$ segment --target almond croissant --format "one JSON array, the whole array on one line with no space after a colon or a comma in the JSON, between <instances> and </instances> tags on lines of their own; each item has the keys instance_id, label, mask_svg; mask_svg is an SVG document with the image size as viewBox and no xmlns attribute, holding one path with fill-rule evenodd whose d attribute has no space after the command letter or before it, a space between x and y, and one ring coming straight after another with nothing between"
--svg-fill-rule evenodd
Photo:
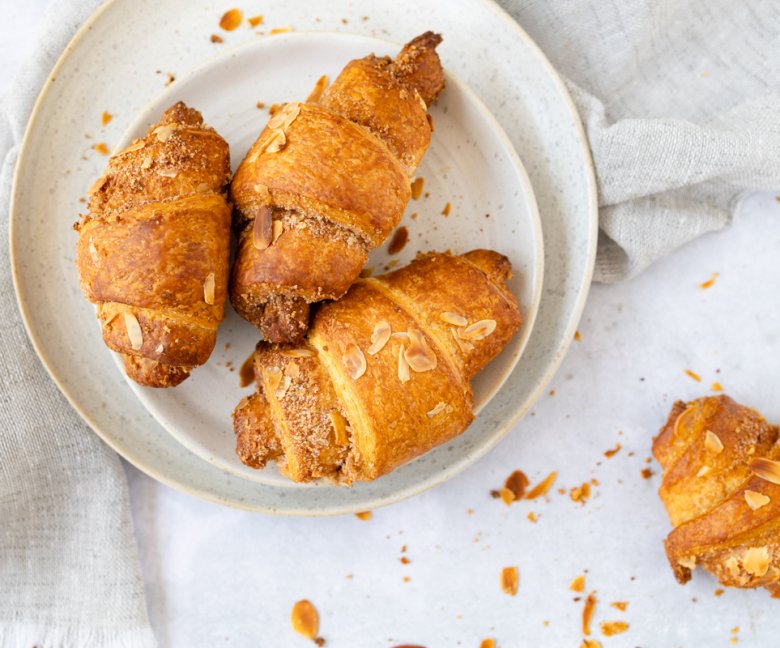
<instances>
[{"instance_id":1,"label":"almond croissant","mask_svg":"<svg viewBox=\"0 0 780 648\"><path fill-rule=\"evenodd\" d=\"M406 267L380 277L359 280L342 299L319 307L304 343L300 346L259 343L253 360L258 391L238 404L233 416L239 456L244 463L258 469L274 458L280 470L296 482L331 477L345 483L372 480L462 433L472 421L473 392L469 380L502 350L521 324L517 303L505 284L512 271L507 258L489 250L476 250L460 256L435 253L423 254Z\"/></svg>"},{"instance_id":2,"label":"almond croissant","mask_svg":"<svg viewBox=\"0 0 780 648\"><path fill-rule=\"evenodd\" d=\"M653 453L664 469L660 495L675 527L666 540L666 552L676 578L681 584L690 580L692 570L698 565L713 573L723 585L747 588L764 586L775 596L780 596L780 456L777 427L770 424L754 410L738 404L726 396L716 396L674 405L666 423L654 441Z\"/></svg>"},{"instance_id":3,"label":"almond croissant","mask_svg":"<svg viewBox=\"0 0 780 648\"><path fill-rule=\"evenodd\" d=\"M444 86L443 72L435 49L442 39L429 31L407 44L395 59L372 56L350 62L321 97L313 94L307 103L291 102L273 116L240 165L231 184L231 196L235 206L235 226L239 242L231 279L230 298L238 314L259 328L266 340L276 342L300 341L308 326L310 303L342 296L361 272L370 251L382 244L399 222L410 197L410 180L428 147L433 128L427 110Z\"/></svg>"},{"instance_id":4,"label":"almond croissant","mask_svg":"<svg viewBox=\"0 0 780 648\"><path fill-rule=\"evenodd\" d=\"M113 156L104 175L90 189L89 213L74 227L80 234L77 246L77 263L83 292L96 306L106 345L123 356L127 374L139 384L156 387L175 386L187 378L192 368L206 362L215 344L217 328L223 318L229 268L231 211L224 196L230 173L228 144L212 129L204 125L200 113L180 102L168 109L147 134Z\"/></svg>"}]
</instances>

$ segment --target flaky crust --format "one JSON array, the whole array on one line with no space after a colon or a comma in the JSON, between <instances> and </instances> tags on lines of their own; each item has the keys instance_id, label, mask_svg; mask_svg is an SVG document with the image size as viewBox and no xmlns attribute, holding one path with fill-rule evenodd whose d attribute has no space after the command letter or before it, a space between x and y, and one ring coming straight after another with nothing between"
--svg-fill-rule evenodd
<instances>
[{"instance_id":1,"label":"flaky crust","mask_svg":"<svg viewBox=\"0 0 780 648\"><path fill-rule=\"evenodd\" d=\"M258 468L274 456L281 470L296 482L328 477L347 483L372 480L463 432L473 419L471 378L502 350L521 324L517 303L505 283L512 273L508 260L498 253L481 250L458 256L435 253L422 255L407 267L386 275L358 281L342 299L320 306L302 346L260 343L254 357L258 392L235 409L234 422L239 456L248 464ZM421 345L427 349L428 366L406 361L408 351ZM366 370L356 378L350 362L358 349ZM385 331L386 344L371 348L377 340L377 327Z\"/></svg>"},{"instance_id":2,"label":"flaky crust","mask_svg":"<svg viewBox=\"0 0 780 648\"><path fill-rule=\"evenodd\" d=\"M166 111L146 135L112 157L104 174L90 190L89 212L76 226L79 236L76 261L84 294L96 305L106 345L123 356L128 375L143 386L172 387L186 378L192 368L206 362L214 346L217 328L223 317L228 282L231 211L224 194L230 173L228 145L214 130L204 125L200 113L179 102Z\"/></svg>"},{"instance_id":3,"label":"flaky crust","mask_svg":"<svg viewBox=\"0 0 780 648\"><path fill-rule=\"evenodd\" d=\"M667 421L654 442L653 452L665 471L659 493L675 527L666 540L666 552L676 578L681 584L690 580L692 571L698 564L714 574L723 585L739 587L765 587L776 595L780 592L780 486L756 474L756 461L762 458L774 461L780 458L777 427L770 424L756 411L738 404L726 395L699 399L689 403L675 402Z\"/></svg>"},{"instance_id":4,"label":"flaky crust","mask_svg":"<svg viewBox=\"0 0 780 648\"><path fill-rule=\"evenodd\" d=\"M420 84L431 102L444 86L443 72L435 49L441 39L433 34L406 46L395 60L370 56L350 62L327 90L309 103L292 102L272 117L237 169L231 188L239 246L231 277L230 298L240 315L257 326L267 340L278 342L300 341L308 324L308 310L300 305L341 297L358 276L371 249L380 245L396 227L410 197L410 179L429 145L432 129L427 113L427 106L415 84ZM255 230L256 218L270 208L273 238L259 242Z\"/></svg>"}]
</instances>

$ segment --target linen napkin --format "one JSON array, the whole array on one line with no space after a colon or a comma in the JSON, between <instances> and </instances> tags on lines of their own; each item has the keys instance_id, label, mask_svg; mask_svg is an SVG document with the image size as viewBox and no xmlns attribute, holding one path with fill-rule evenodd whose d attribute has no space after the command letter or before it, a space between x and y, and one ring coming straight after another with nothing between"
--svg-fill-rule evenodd
<instances>
[{"instance_id":1,"label":"linen napkin","mask_svg":"<svg viewBox=\"0 0 780 648\"><path fill-rule=\"evenodd\" d=\"M0 107L0 216L0 253L3 262L0 277L0 312L4 313L0 342L0 550L0 646L12 648L92 647L99 648L143 648L156 645L149 625L129 505L126 477L117 455L93 434L66 402L41 365L26 336L15 300L8 256L8 207L13 169L26 122L39 89L72 35L99 3L93 0L55 2L46 14L35 59L28 63Z\"/></svg>"},{"instance_id":2,"label":"linen napkin","mask_svg":"<svg viewBox=\"0 0 780 648\"><path fill-rule=\"evenodd\" d=\"M746 190L780 187L780 120L778 80L780 6L770 0L625 0L619 3L600 0L502 0L501 4L522 24L564 76L580 112L590 141L598 180L601 230L595 279L613 282L633 275L686 241L728 224L738 197ZM29 62L0 108L0 216L0 252L4 269L0 276L4 336L0 336L0 575L0 646L151 646L155 643L148 623L123 470L117 457L79 420L46 375L26 337L14 300L8 261L7 215L12 173L24 127L40 86L69 39L99 2L95 0L56 0L45 16L35 59Z\"/></svg>"}]
</instances>

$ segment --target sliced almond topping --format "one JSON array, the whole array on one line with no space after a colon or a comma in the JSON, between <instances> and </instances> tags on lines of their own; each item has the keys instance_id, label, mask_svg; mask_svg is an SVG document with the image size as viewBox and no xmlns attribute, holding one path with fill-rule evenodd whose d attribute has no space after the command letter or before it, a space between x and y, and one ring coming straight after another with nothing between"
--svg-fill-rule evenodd
<instances>
[{"instance_id":1,"label":"sliced almond topping","mask_svg":"<svg viewBox=\"0 0 780 648\"><path fill-rule=\"evenodd\" d=\"M471 340L478 341L484 339L494 332L496 328L496 321L491 319L483 319L465 328L458 331L460 337L466 340Z\"/></svg>"},{"instance_id":2,"label":"sliced almond topping","mask_svg":"<svg viewBox=\"0 0 780 648\"><path fill-rule=\"evenodd\" d=\"M452 335L461 352L466 353L470 352L474 349L474 345L469 342L462 339L461 338L456 329L452 328L454 329L450 329Z\"/></svg>"},{"instance_id":3,"label":"sliced almond topping","mask_svg":"<svg viewBox=\"0 0 780 648\"><path fill-rule=\"evenodd\" d=\"M164 143L168 141L172 135L175 130L177 130L177 126L170 124L165 124L154 129L152 133L156 135L157 140Z\"/></svg>"},{"instance_id":4,"label":"sliced almond topping","mask_svg":"<svg viewBox=\"0 0 780 648\"><path fill-rule=\"evenodd\" d=\"M215 296L215 272L210 272L207 276L204 282L204 300L206 304L212 305L214 304Z\"/></svg>"},{"instance_id":5,"label":"sliced almond topping","mask_svg":"<svg viewBox=\"0 0 780 648\"><path fill-rule=\"evenodd\" d=\"M519 584L519 569L515 566L510 567L506 567L502 569L500 582L502 590L507 594L514 597L517 593Z\"/></svg>"},{"instance_id":6,"label":"sliced almond topping","mask_svg":"<svg viewBox=\"0 0 780 648\"><path fill-rule=\"evenodd\" d=\"M290 377L292 379L297 379L300 375L300 366L295 362L290 362L286 367L285 371L285 375Z\"/></svg>"},{"instance_id":7,"label":"sliced almond topping","mask_svg":"<svg viewBox=\"0 0 780 648\"><path fill-rule=\"evenodd\" d=\"M754 458L750 464L751 470L758 476L763 479L772 483L780 485L780 462L764 458Z\"/></svg>"},{"instance_id":8,"label":"sliced almond topping","mask_svg":"<svg viewBox=\"0 0 780 648\"><path fill-rule=\"evenodd\" d=\"M410 378L410 371L408 363L405 357L405 345L401 344L399 349L398 358L398 366L397 371L399 380L403 383L409 382Z\"/></svg>"},{"instance_id":9,"label":"sliced almond topping","mask_svg":"<svg viewBox=\"0 0 780 648\"><path fill-rule=\"evenodd\" d=\"M146 146L146 142L140 139L133 142L125 148L115 154L115 157L119 156L135 151L142 149Z\"/></svg>"},{"instance_id":10,"label":"sliced almond topping","mask_svg":"<svg viewBox=\"0 0 780 648\"><path fill-rule=\"evenodd\" d=\"M696 477L702 477L708 474L712 471L711 467L707 465L703 465L699 470L696 475Z\"/></svg>"},{"instance_id":11,"label":"sliced almond topping","mask_svg":"<svg viewBox=\"0 0 780 648\"><path fill-rule=\"evenodd\" d=\"M271 207L265 205L260 207L254 221L252 237L253 246L258 250L264 250L270 246L273 241L273 230L272 221L273 212Z\"/></svg>"},{"instance_id":12,"label":"sliced almond topping","mask_svg":"<svg viewBox=\"0 0 780 648\"><path fill-rule=\"evenodd\" d=\"M275 395L278 400L283 399L292 383L292 379L290 376L285 374L281 378L275 389Z\"/></svg>"},{"instance_id":13,"label":"sliced almond topping","mask_svg":"<svg viewBox=\"0 0 780 648\"><path fill-rule=\"evenodd\" d=\"M289 102L281 112L283 116L283 126L285 130L297 119L301 111L301 102Z\"/></svg>"},{"instance_id":14,"label":"sliced almond topping","mask_svg":"<svg viewBox=\"0 0 780 648\"><path fill-rule=\"evenodd\" d=\"M133 313L125 312L124 314L124 318L127 334L131 344L131 348L134 350L140 350L143 343L143 334L139 323L136 317Z\"/></svg>"},{"instance_id":15,"label":"sliced almond topping","mask_svg":"<svg viewBox=\"0 0 780 648\"><path fill-rule=\"evenodd\" d=\"M306 103L318 103L329 83L328 75L322 75L318 80L307 98Z\"/></svg>"},{"instance_id":16,"label":"sliced almond topping","mask_svg":"<svg viewBox=\"0 0 780 648\"><path fill-rule=\"evenodd\" d=\"M557 472L553 471L541 482L529 491L526 495L526 499L533 499L545 495L553 485L557 477Z\"/></svg>"},{"instance_id":17,"label":"sliced almond topping","mask_svg":"<svg viewBox=\"0 0 780 648\"><path fill-rule=\"evenodd\" d=\"M270 367L265 370L268 389L274 391L275 393L280 384L282 379L282 372L280 368L276 367Z\"/></svg>"},{"instance_id":18,"label":"sliced almond topping","mask_svg":"<svg viewBox=\"0 0 780 648\"><path fill-rule=\"evenodd\" d=\"M389 340L391 335L391 327L386 321L382 320L375 325L371 337L371 346L367 349L367 353L372 356L382 350Z\"/></svg>"},{"instance_id":19,"label":"sliced almond topping","mask_svg":"<svg viewBox=\"0 0 780 648\"><path fill-rule=\"evenodd\" d=\"M295 603L292 609L291 616L291 623L294 631L310 640L314 640L317 636L319 625L319 620L317 611L313 604L307 600L300 600Z\"/></svg>"},{"instance_id":20,"label":"sliced almond topping","mask_svg":"<svg viewBox=\"0 0 780 648\"><path fill-rule=\"evenodd\" d=\"M148 157L145 157L140 166L140 168L145 170L146 169L150 168L152 165L153 161L151 157L147 156Z\"/></svg>"},{"instance_id":21,"label":"sliced almond topping","mask_svg":"<svg viewBox=\"0 0 780 648\"><path fill-rule=\"evenodd\" d=\"M744 569L750 574L757 577L762 577L767 573L770 563L770 555L767 547L753 547L746 550L742 562Z\"/></svg>"},{"instance_id":22,"label":"sliced almond topping","mask_svg":"<svg viewBox=\"0 0 780 648\"><path fill-rule=\"evenodd\" d=\"M178 171L172 170L161 170L156 173L160 176L173 179L177 177L178 175Z\"/></svg>"},{"instance_id":23,"label":"sliced almond topping","mask_svg":"<svg viewBox=\"0 0 780 648\"><path fill-rule=\"evenodd\" d=\"M410 339L410 344L404 355L409 367L416 372L423 372L432 370L436 368L438 364L437 358L435 354L428 344L423 334L413 328L408 331Z\"/></svg>"},{"instance_id":24,"label":"sliced almond topping","mask_svg":"<svg viewBox=\"0 0 780 648\"><path fill-rule=\"evenodd\" d=\"M408 333L404 332L396 332L391 334L391 338L400 340L404 341L408 341L409 337Z\"/></svg>"},{"instance_id":25,"label":"sliced almond topping","mask_svg":"<svg viewBox=\"0 0 780 648\"><path fill-rule=\"evenodd\" d=\"M155 352L158 354L160 354L164 352L164 345L161 343L156 347Z\"/></svg>"},{"instance_id":26,"label":"sliced almond topping","mask_svg":"<svg viewBox=\"0 0 780 648\"><path fill-rule=\"evenodd\" d=\"M310 349L306 348L297 348L293 349L287 349L280 352L281 355L293 358L312 357L315 355L315 352Z\"/></svg>"},{"instance_id":27,"label":"sliced almond topping","mask_svg":"<svg viewBox=\"0 0 780 648\"><path fill-rule=\"evenodd\" d=\"M712 454L719 454L723 451L724 447L723 443L717 435L710 430L706 430L705 437L705 441L704 443L706 451Z\"/></svg>"},{"instance_id":28,"label":"sliced almond topping","mask_svg":"<svg viewBox=\"0 0 780 648\"><path fill-rule=\"evenodd\" d=\"M338 445L343 447L348 445L348 438L346 430L347 422L343 415L337 411L331 411L329 415L334 432L335 440Z\"/></svg>"},{"instance_id":29,"label":"sliced almond topping","mask_svg":"<svg viewBox=\"0 0 780 648\"><path fill-rule=\"evenodd\" d=\"M280 128L272 131L265 144L262 148L262 152L273 153L281 151L286 146L286 135Z\"/></svg>"},{"instance_id":30,"label":"sliced almond topping","mask_svg":"<svg viewBox=\"0 0 780 648\"><path fill-rule=\"evenodd\" d=\"M744 498L747 504L752 510L756 510L768 504L771 500L768 496L758 492L750 490L745 490L744 494Z\"/></svg>"},{"instance_id":31,"label":"sliced almond topping","mask_svg":"<svg viewBox=\"0 0 780 648\"><path fill-rule=\"evenodd\" d=\"M427 412L427 416L431 418L435 417L437 415L443 411L447 406L447 404L443 402L439 402L436 406Z\"/></svg>"},{"instance_id":32,"label":"sliced almond topping","mask_svg":"<svg viewBox=\"0 0 780 648\"><path fill-rule=\"evenodd\" d=\"M89 248L90 254L95 264L99 264L100 259L95 244L94 246L94 242L90 241Z\"/></svg>"},{"instance_id":33,"label":"sliced almond topping","mask_svg":"<svg viewBox=\"0 0 780 648\"><path fill-rule=\"evenodd\" d=\"M359 379L365 372L367 368L366 360L362 350L353 343L348 344L342 357L342 361L352 379L355 380Z\"/></svg>"},{"instance_id":34,"label":"sliced almond topping","mask_svg":"<svg viewBox=\"0 0 780 648\"><path fill-rule=\"evenodd\" d=\"M272 225L272 237L274 244L282 234L284 230L283 224L281 220L273 220Z\"/></svg>"},{"instance_id":35,"label":"sliced almond topping","mask_svg":"<svg viewBox=\"0 0 780 648\"><path fill-rule=\"evenodd\" d=\"M690 556L678 559L678 564L690 570L694 570L696 566L696 556Z\"/></svg>"},{"instance_id":36,"label":"sliced almond topping","mask_svg":"<svg viewBox=\"0 0 780 648\"><path fill-rule=\"evenodd\" d=\"M463 316L459 314L453 312L447 311L443 311L439 316L443 321L454 326L464 327L468 324L468 320Z\"/></svg>"},{"instance_id":37,"label":"sliced almond topping","mask_svg":"<svg viewBox=\"0 0 780 648\"><path fill-rule=\"evenodd\" d=\"M105 185L108 180L108 175L103 175L94 182L87 191L87 195L92 195L96 193Z\"/></svg>"}]
</instances>

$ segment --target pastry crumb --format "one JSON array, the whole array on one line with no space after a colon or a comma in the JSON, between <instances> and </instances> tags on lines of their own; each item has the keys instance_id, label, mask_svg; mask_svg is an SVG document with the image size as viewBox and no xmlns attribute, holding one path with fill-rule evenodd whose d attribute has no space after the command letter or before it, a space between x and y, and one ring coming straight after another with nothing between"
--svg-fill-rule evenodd
<instances>
[{"instance_id":1,"label":"pastry crumb","mask_svg":"<svg viewBox=\"0 0 780 648\"><path fill-rule=\"evenodd\" d=\"M355 514L355 517L362 521L369 521L371 520L373 516L371 511L366 511L364 512L360 512Z\"/></svg>"},{"instance_id":2,"label":"pastry crumb","mask_svg":"<svg viewBox=\"0 0 780 648\"><path fill-rule=\"evenodd\" d=\"M219 26L226 31L233 31L240 25L243 19L243 14L241 10L234 8L224 13L220 19Z\"/></svg>"},{"instance_id":3,"label":"pastry crumb","mask_svg":"<svg viewBox=\"0 0 780 648\"><path fill-rule=\"evenodd\" d=\"M608 450L604 452L604 456L607 458L611 458L617 454L622 448L621 444L617 443L615 448Z\"/></svg>"},{"instance_id":4,"label":"pastry crumb","mask_svg":"<svg viewBox=\"0 0 780 648\"><path fill-rule=\"evenodd\" d=\"M701 376L689 369L685 369L684 372L686 375L692 379L697 382L701 382Z\"/></svg>"}]
</instances>

